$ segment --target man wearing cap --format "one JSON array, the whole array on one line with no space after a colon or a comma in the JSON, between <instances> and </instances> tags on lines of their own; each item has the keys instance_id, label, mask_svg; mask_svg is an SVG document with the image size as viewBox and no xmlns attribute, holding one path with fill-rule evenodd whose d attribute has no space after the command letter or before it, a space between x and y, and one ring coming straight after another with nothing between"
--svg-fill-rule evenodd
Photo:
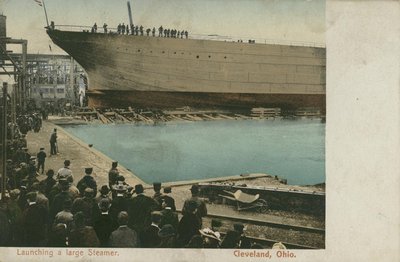
<instances>
[{"instance_id":1,"label":"man wearing cap","mask_svg":"<svg viewBox=\"0 0 400 262\"><path fill-rule=\"evenodd\" d=\"M140 242L137 233L133 230L131 229L127 226L129 218L128 213L125 211L121 211L118 215L118 222L119 226L116 230L112 232L109 241L110 247L117 247L121 248L130 247L134 248L135 247L139 247Z\"/></svg>"},{"instance_id":2,"label":"man wearing cap","mask_svg":"<svg viewBox=\"0 0 400 262\"><path fill-rule=\"evenodd\" d=\"M195 213L197 217L198 217L200 222L200 227L202 224L202 217L205 217L207 214L207 209L206 204L204 200L198 196L200 191L198 185L194 184L191 188L190 190L192 194L192 197L184 202L184 205L182 209L182 214L186 213L189 202L189 201L193 201L197 204L196 213Z\"/></svg>"},{"instance_id":3,"label":"man wearing cap","mask_svg":"<svg viewBox=\"0 0 400 262\"><path fill-rule=\"evenodd\" d=\"M50 143L50 152L51 150L50 154L52 155L56 155L57 153L57 146L56 148L57 142L57 130L58 129L54 128L53 133L52 133L49 141Z\"/></svg>"},{"instance_id":4,"label":"man wearing cap","mask_svg":"<svg viewBox=\"0 0 400 262\"><path fill-rule=\"evenodd\" d=\"M72 183L74 179L73 180L72 170L70 168L70 164L71 164L70 160L65 160L64 163L64 167L59 169L57 173L57 180L64 179L65 179L69 182Z\"/></svg>"},{"instance_id":5,"label":"man wearing cap","mask_svg":"<svg viewBox=\"0 0 400 262\"><path fill-rule=\"evenodd\" d=\"M94 191L92 192L97 192L97 184L93 177L91 175L93 171L93 168L89 167L87 168L85 168L85 176L78 182L77 187L79 191L81 196L85 195L84 194L84 190L89 187L90 188Z\"/></svg>"},{"instance_id":6,"label":"man wearing cap","mask_svg":"<svg viewBox=\"0 0 400 262\"><path fill-rule=\"evenodd\" d=\"M153 248L157 247L160 243L160 239L158 235L158 234L160 230L159 224L162 216L160 212L158 211L153 211L151 214L151 225L145 228L141 235L141 239L142 247L147 248Z\"/></svg>"},{"instance_id":7,"label":"man wearing cap","mask_svg":"<svg viewBox=\"0 0 400 262\"><path fill-rule=\"evenodd\" d=\"M39 171L41 167L41 173L42 175L44 172L45 164L45 160L47 156L44 150L46 149L42 147L41 147L39 152L37 154L37 160L38 164L37 167L37 171Z\"/></svg>"},{"instance_id":8,"label":"man wearing cap","mask_svg":"<svg viewBox=\"0 0 400 262\"><path fill-rule=\"evenodd\" d=\"M30 191L27 196L28 207L23 213L22 223L24 232L24 245L30 247L45 246L46 242L46 231L48 218L48 214L45 209L45 208L37 204L36 199L36 193Z\"/></svg>"},{"instance_id":9,"label":"man wearing cap","mask_svg":"<svg viewBox=\"0 0 400 262\"><path fill-rule=\"evenodd\" d=\"M118 161L114 161L113 163L112 161L112 166L110 170L108 175L109 181L109 187L112 188L112 187L117 181L118 175L119 177L119 172L117 166L118 168Z\"/></svg>"},{"instance_id":10,"label":"man wearing cap","mask_svg":"<svg viewBox=\"0 0 400 262\"><path fill-rule=\"evenodd\" d=\"M151 225L151 212L157 210L159 204L155 200L148 196L144 195L144 189L141 184L137 184L135 187L136 196L131 199L128 203L129 227L135 230L140 235L143 230L147 227Z\"/></svg>"}]
</instances>

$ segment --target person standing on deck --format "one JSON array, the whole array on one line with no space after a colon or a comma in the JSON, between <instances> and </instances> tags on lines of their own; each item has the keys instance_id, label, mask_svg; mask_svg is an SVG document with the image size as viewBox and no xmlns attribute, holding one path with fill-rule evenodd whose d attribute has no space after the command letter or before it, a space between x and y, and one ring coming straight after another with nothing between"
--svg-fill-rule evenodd
<instances>
[{"instance_id":1,"label":"person standing on deck","mask_svg":"<svg viewBox=\"0 0 400 262\"><path fill-rule=\"evenodd\" d=\"M130 27L131 31L131 35L134 35L134 28L135 30L134 24L131 24Z\"/></svg>"},{"instance_id":2,"label":"person standing on deck","mask_svg":"<svg viewBox=\"0 0 400 262\"><path fill-rule=\"evenodd\" d=\"M103 26L104 31L105 35L107 32L107 25L105 22Z\"/></svg>"},{"instance_id":3,"label":"person standing on deck","mask_svg":"<svg viewBox=\"0 0 400 262\"><path fill-rule=\"evenodd\" d=\"M156 31L155 27L153 27L152 32L152 36L155 37L155 33Z\"/></svg>"},{"instance_id":4,"label":"person standing on deck","mask_svg":"<svg viewBox=\"0 0 400 262\"><path fill-rule=\"evenodd\" d=\"M163 35L163 28L161 25L158 30L159 31L159 35L157 36L162 37Z\"/></svg>"},{"instance_id":5,"label":"person standing on deck","mask_svg":"<svg viewBox=\"0 0 400 262\"><path fill-rule=\"evenodd\" d=\"M50 141L50 145L51 151L50 155L56 155L57 153L57 147L56 149L57 143L57 130L55 127L54 130L52 134L51 133Z\"/></svg>"},{"instance_id":6,"label":"person standing on deck","mask_svg":"<svg viewBox=\"0 0 400 262\"><path fill-rule=\"evenodd\" d=\"M124 22L121 27L121 34L125 34L125 27Z\"/></svg>"}]
</instances>

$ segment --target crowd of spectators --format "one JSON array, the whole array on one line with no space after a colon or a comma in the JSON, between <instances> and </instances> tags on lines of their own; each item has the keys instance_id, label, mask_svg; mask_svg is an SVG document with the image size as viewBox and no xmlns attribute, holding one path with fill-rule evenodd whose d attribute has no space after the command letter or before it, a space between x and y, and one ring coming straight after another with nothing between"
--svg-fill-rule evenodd
<instances>
[{"instance_id":1,"label":"crowd of spectators","mask_svg":"<svg viewBox=\"0 0 400 262\"><path fill-rule=\"evenodd\" d=\"M156 37L157 31L155 27L151 28L145 28L141 25L139 25L120 23L116 28L116 34L128 35L145 36L143 35L149 36ZM188 31L184 30L171 29L167 28L163 28L161 25L158 29L158 37L181 38L188 39L189 35ZM103 28L103 32L107 34L108 33L115 33L108 29L108 25L104 22ZM92 26L91 33L97 33L97 25L96 23Z\"/></svg>"},{"instance_id":2,"label":"crowd of spectators","mask_svg":"<svg viewBox=\"0 0 400 262\"><path fill-rule=\"evenodd\" d=\"M39 158L47 158L43 147L35 156L31 156L25 149L19 158L11 159L7 162L7 198L1 201L0 210L0 246L27 247L127 247L162 248L261 248L257 245L253 245L243 234L244 230L244 225L238 224L222 238L218 230L221 225L220 221L213 220L210 227L204 227L203 219L207 214L207 209L205 201L199 197L199 186L193 185L190 190L192 195L182 205L182 215L179 220L176 206L171 187L162 187L162 183L153 183L153 195L145 194L143 185L139 184L132 186L126 183L124 178L118 170L118 162L113 162L108 174L109 183L98 188L96 180L92 176L93 168L89 167L83 169L86 174L77 182L70 168L72 162L65 159L63 167L56 171L48 168L43 176L44 161L40 164Z\"/></svg>"}]
</instances>

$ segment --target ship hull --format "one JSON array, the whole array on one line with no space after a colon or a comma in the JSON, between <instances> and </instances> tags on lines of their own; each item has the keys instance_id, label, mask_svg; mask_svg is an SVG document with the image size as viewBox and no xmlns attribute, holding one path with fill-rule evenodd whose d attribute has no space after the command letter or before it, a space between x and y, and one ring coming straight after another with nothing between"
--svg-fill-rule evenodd
<instances>
[{"instance_id":1,"label":"ship hull","mask_svg":"<svg viewBox=\"0 0 400 262\"><path fill-rule=\"evenodd\" d=\"M255 107L279 107L286 111L293 111L299 108L306 107L320 108L324 113L325 102L325 95L311 94L251 94L217 93L183 92L169 92L147 91L104 91L100 92L89 92L89 106L97 108L126 107L171 109L187 106L198 108L214 109L219 108L233 110L244 110Z\"/></svg>"},{"instance_id":2,"label":"ship hull","mask_svg":"<svg viewBox=\"0 0 400 262\"><path fill-rule=\"evenodd\" d=\"M214 107L235 108L276 106L286 108L311 107L325 108L325 49L321 48L258 44L234 43L217 41L121 35L48 30L49 35L55 43L67 52L84 68L88 75L88 85L89 105L99 107L112 107L125 106L159 108L168 108L190 106L201 108Z\"/></svg>"}]
</instances>

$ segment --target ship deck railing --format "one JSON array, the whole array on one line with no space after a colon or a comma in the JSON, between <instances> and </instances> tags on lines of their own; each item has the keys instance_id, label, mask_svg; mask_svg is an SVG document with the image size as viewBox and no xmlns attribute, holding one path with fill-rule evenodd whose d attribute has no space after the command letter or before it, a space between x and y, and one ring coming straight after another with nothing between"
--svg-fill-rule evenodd
<instances>
[{"instance_id":1,"label":"ship deck railing","mask_svg":"<svg viewBox=\"0 0 400 262\"><path fill-rule=\"evenodd\" d=\"M226 36L214 34L204 34L190 33L189 31L189 39L206 40L221 41L228 42L256 44L282 45L293 46L302 46L322 48L326 48L325 43L309 42L304 41L282 40L261 38L257 38L246 36L239 37L237 36ZM68 25L55 25L55 29L64 31L83 32L92 33L92 26ZM107 34L117 34L117 28L107 27ZM104 34L104 30L102 26L98 26L96 34ZM143 36L139 35L131 35L134 36L145 37L152 37L151 34L148 36L145 33ZM158 29L156 29L156 37L158 37ZM185 39L185 37L182 38Z\"/></svg>"}]
</instances>

